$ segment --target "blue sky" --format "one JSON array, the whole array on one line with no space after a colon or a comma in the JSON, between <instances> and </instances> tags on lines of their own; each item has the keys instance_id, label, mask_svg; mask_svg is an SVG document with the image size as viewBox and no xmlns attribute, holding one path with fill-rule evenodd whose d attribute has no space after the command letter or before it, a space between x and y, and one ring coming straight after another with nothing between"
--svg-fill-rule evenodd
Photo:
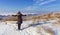
<instances>
[{"instance_id":1,"label":"blue sky","mask_svg":"<svg viewBox=\"0 0 60 35\"><path fill-rule=\"evenodd\" d=\"M23 13L46 13L52 11L50 12L54 11L52 12L59 11L60 11L60 0L0 0L0 14L4 14L2 13L6 14L10 14L18 12L19 10Z\"/></svg>"}]
</instances>

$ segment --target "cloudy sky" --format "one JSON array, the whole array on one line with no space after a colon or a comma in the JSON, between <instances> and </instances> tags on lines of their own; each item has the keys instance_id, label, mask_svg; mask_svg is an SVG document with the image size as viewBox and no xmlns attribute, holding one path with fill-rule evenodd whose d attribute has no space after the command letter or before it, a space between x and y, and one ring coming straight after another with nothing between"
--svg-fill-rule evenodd
<instances>
[{"instance_id":1,"label":"cloudy sky","mask_svg":"<svg viewBox=\"0 0 60 35\"><path fill-rule=\"evenodd\" d=\"M50 12L54 11L52 12L59 11L60 11L60 0L0 0L0 14L12 14L17 12L20 11L23 13L44 13Z\"/></svg>"}]
</instances>

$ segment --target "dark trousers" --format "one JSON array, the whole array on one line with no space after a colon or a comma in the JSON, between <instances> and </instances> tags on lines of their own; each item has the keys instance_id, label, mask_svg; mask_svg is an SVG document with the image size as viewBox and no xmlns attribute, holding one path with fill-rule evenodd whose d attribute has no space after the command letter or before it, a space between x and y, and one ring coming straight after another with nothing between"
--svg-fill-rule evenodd
<instances>
[{"instance_id":1,"label":"dark trousers","mask_svg":"<svg viewBox=\"0 0 60 35\"><path fill-rule=\"evenodd\" d=\"M18 24L18 30L22 29L21 28L21 24Z\"/></svg>"}]
</instances>

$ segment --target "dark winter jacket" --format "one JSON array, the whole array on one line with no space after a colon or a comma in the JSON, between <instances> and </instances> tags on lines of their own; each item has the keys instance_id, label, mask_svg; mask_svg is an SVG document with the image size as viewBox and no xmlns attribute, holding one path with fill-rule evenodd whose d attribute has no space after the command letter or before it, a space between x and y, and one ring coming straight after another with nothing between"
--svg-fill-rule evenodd
<instances>
[{"instance_id":1,"label":"dark winter jacket","mask_svg":"<svg viewBox=\"0 0 60 35\"><path fill-rule=\"evenodd\" d=\"M19 12L17 13L18 17L17 15L18 19L17 23L20 24L23 22L22 17L22 16L26 16L27 15L22 15L21 12Z\"/></svg>"},{"instance_id":2,"label":"dark winter jacket","mask_svg":"<svg viewBox=\"0 0 60 35\"><path fill-rule=\"evenodd\" d=\"M19 11L18 13L18 17L17 15L18 19L18 22L16 23L21 24L22 22L22 15Z\"/></svg>"}]
</instances>

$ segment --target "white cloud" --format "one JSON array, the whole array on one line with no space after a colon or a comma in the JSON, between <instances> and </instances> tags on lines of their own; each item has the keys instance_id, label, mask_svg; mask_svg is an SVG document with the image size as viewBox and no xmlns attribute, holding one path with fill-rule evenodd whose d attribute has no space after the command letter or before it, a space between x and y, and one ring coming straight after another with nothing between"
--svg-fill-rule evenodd
<instances>
[{"instance_id":1,"label":"white cloud","mask_svg":"<svg viewBox=\"0 0 60 35\"><path fill-rule=\"evenodd\" d=\"M40 6L51 3L52 2L57 1L55 0L33 0L34 4L31 6L29 6L21 10L26 11L30 11L28 12L33 11L34 11L39 9L39 5Z\"/></svg>"},{"instance_id":2,"label":"white cloud","mask_svg":"<svg viewBox=\"0 0 60 35\"><path fill-rule=\"evenodd\" d=\"M42 5L44 5L55 1L57 0L34 0L36 1L34 5L38 5L37 4L41 6ZM43 1L45 2L42 2Z\"/></svg>"},{"instance_id":3,"label":"white cloud","mask_svg":"<svg viewBox=\"0 0 60 35\"><path fill-rule=\"evenodd\" d=\"M32 0L35 1L45 1L43 0Z\"/></svg>"}]
</instances>

